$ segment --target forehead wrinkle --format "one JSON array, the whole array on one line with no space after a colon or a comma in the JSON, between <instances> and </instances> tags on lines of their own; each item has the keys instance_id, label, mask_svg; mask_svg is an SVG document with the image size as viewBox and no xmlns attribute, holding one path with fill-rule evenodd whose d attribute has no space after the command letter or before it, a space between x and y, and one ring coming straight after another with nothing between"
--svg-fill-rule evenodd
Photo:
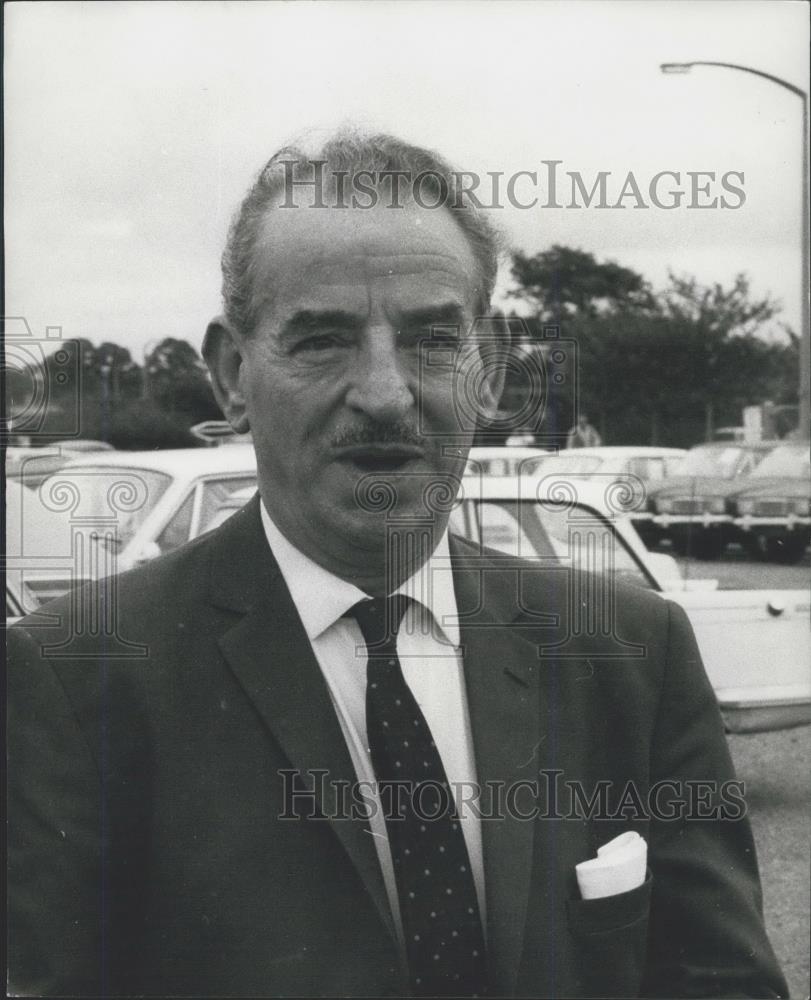
<instances>
[{"instance_id":1,"label":"forehead wrinkle","mask_svg":"<svg viewBox=\"0 0 811 1000\"><path fill-rule=\"evenodd\" d=\"M447 274L458 280L460 276L467 280L468 276L458 265L458 259L450 254L441 254L430 252L404 252L396 254L354 254L335 258L326 256L312 261L303 267L299 273L307 277L321 280L325 283L340 283L344 280L352 281L354 274L358 277L396 277L406 275L421 274L427 272Z\"/></svg>"},{"instance_id":2,"label":"forehead wrinkle","mask_svg":"<svg viewBox=\"0 0 811 1000\"><path fill-rule=\"evenodd\" d=\"M377 294L401 281L403 295L421 299L422 291L432 286L446 296L450 293L466 309L477 295L482 280L475 253L453 219L431 217L424 229L416 227L400 216L393 220L380 209L375 213L356 212L351 218L279 217L270 212L264 221L262 235L256 246L254 292L256 314L286 302L309 300L318 305L334 293L354 302L360 310L373 308ZM304 293L309 288L312 298Z\"/></svg>"}]
</instances>

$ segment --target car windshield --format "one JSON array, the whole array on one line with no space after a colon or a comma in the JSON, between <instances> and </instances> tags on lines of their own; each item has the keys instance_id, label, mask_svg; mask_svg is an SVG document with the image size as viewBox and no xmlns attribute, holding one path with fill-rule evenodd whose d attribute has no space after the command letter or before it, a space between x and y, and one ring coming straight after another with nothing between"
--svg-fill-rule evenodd
<instances>
[{"instance_id":1,"label":"car windshield","mask_svg":"<svg viewBox=\"0 0 811 1000\"><path fill-rule=\"evenodd\" d=\"M785 445L777 448L766 457L752 474L752 478L780 477L806 479L811 475L811 455L807 445L796 444L798 445Z\"/></svg>"},{"instance_id":2,"label":"car windshield","mask_svg":"<svg viewBox=\"0 0 811 1000\"><path fill-rule=\"evenodd\" d=\"M739 447L699 447L689 451L679 470L679 475L694 477L717 477L727 479L734 478L745 450Z\"/></svg>"},{"instance_id":3,"label":"car windshield","mask_svg":"<svg viewBox=\"0 0 811 1000\"><path fill-rule=\"evenodd\" d=\"M126 546L172 482L171 475L154 470L124 466L89 465L68 467L46 479L38 490L40 500L45 507L88 530L97 529L107 537L114 531L117 548L122 549Z\"/></svg>"},{"instance_id":4,"label":"car windshield","mask_svg":"<svg viewBox=\"0 0 811 1000\"><path fill-rule=\"evenodd\" d=\"M483 473L489 475L510 476L534 473L539 469L544 462L548 461L550 456L541 454L513 454L508 446L493 453L479 453L474 449L469 455L466 471L470 474Z\"/></svg>"},{"instance_id":5,"label":"car windshield","mask_svg":"<svg viewBox=\"0 0 811 1000\"><path fill-rule=\"evenodd\" d=\"M451 529L478 543L511 556L547 563L557 564L611 576L647 589L655 588L610 521L590 508L580 505L556 504L531 500L487 500L471 499L456 509L451 517Z\"/></svg>"}]
</instances>

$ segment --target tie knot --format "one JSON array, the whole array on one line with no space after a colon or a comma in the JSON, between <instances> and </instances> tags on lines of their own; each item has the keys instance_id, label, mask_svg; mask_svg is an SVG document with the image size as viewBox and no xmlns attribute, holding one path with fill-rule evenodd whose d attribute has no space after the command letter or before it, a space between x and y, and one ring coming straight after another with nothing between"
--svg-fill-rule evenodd
<instances>
[{"instance_id":1,"label":"tie knot","mask_svg":"<svg viewBox=\"0 0 811 1000\"><path fill-rule=\"evenodd\" d=\"M403 617L411 599L403 594L395 594L385 598L365 599L357 603L345 613L345 617L353 617L359 625L369 652L381 651L395 642Z\"/></svg>"}]
</instances>

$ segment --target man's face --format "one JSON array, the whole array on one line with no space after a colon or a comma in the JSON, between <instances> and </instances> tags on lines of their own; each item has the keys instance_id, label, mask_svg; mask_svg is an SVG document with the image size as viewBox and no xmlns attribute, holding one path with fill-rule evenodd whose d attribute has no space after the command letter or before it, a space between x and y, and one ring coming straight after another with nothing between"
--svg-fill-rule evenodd
<instances>
[{"instance_id":1,"label":"man's face","mask_svg":"<svg viewBox=\"0 0 811 1000\"><path fill-rule=\"evenodd\" d=\"M270 514L287 538L312 558L336 572L349 568L362 552L380 551L392 502L376 503L384 494L362 489L374 478L395 501L391 516L413 518L431 512L424 499L429 484L461 473L473 434L460 428L454 398L478 361L478 352L468 338L475 313L477 270L470 244L447 210L428 211L411 204L401 209L271 209L256 251L257 326L242 343L239 382L256 448L263 498ZM436 324L442 324L443 351L432 350L431 365L423 342Z\"/></svg>"}]
</instances>

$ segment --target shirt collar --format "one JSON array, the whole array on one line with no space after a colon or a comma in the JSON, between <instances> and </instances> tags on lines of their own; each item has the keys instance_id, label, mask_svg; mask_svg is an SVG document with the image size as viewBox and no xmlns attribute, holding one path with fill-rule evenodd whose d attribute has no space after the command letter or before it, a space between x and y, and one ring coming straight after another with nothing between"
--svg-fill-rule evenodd
<instances>
[{"instance_id":1,"label":"shirt collar","mask_svg":"<svg viewBox=\"0 0 811 1000\"><path fill-rule=\"evenodd\" d=\"M334 624L355 604L369 596L354 585L329 572L298 550L281 532L270 517L262 501L261 516L265 535L298 611L308 637L312 641ZM457 648L460 643L460 633L448 542L448 533L446 529L430 558L398 588L397 592L413 598L429 610L446 640Z\"/></svg>"}]
</instances>

